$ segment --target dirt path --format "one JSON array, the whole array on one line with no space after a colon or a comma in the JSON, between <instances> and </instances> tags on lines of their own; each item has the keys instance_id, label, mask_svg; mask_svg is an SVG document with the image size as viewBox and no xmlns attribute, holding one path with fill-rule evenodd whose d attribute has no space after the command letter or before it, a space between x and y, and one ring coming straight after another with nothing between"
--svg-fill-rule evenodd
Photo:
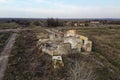
<instances>
[{"instance_id":1,"label":"dirt path","mask_svg":"<svg viewBox=\"0 0 120 80\"><path fill-rule=\"evenodd\" d=\"M46 29L45 30L49 33L54 35L57 34L55 35L60 36L60 33L55 31L55 28L54 30Z\"/></svg>"},{"instance_id":2,"label":"dirt path","mask_svg":"<svg viewBox=\"0 0 120 80\"><path fill-rule=\"evenodd\" d=\"M0 33L5 32L18 32L23 31L30 30L32 29L0 29Z\"/></svg>"},{"instance_id":3,"label":"dirt path","mask_svg":"<svg viewBox=\"0 0 120 80\"><path fill-rule=\"evenodd\" d=\"M4 48L5 49L1 52L0 59L0 80L2 80L3 76L4 76L4 72L5 72L8 61L8 58L10 53L12 49L12 47L14 44L17 34L18 33L13 33L10 37L8 41L8 42Z\"/></svg>"}]
</instances>

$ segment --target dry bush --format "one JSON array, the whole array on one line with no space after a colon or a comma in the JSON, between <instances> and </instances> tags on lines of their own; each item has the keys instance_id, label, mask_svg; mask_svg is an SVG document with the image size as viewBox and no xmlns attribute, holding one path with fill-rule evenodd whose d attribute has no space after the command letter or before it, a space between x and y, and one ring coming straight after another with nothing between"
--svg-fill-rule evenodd
<instances>
[{"instance_id":1,"label":"dry bush","mask_svg":"<svg viewBox=\"0 0 120 80\"><path fill-rule=\"evenodd\" d=\"M70 75L69 80L96 80L96 76L92 68L93 67L84 62L81 62L81 63L77 61L75 61L74 65L71 65L70 68L70 72L69 70Z\"/></svg>"}]
</instances>

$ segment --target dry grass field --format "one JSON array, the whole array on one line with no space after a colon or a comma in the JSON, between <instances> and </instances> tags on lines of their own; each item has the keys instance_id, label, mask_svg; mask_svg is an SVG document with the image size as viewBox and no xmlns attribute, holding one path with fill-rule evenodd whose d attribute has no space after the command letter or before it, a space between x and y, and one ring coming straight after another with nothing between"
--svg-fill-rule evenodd
<instances>
[{"instance_id":1,"label":"dry grass field","mask_svg":"<svg viewBox=\"0 0 120 80\"><path fill-rule=\"evenodd\" d=\"M56 70L57 69L54 70L51 64L51 58L50 56L46 54L42 54L41 50L38 50L37 41L37 39L35 33L31 31L27 32L21 32L16 40L16 42L9 58L9 63L7 67L6 74L5 72L4 80L120 80L120 36L120 29L119 27L117 28L82 28L77 30L77 33L85 36L89 37L90 41L91 39L93 43L93 50L90 55L86 55L78 53L71 54L67 55L63 55L63 59L65 66L61 68Z\"/></svg>"},{"instance_id":2,"label":"dry grass field","mask_svg":"<svg viewBox=\"0 0 120 80\"><path fill-rule=\"evenodd\" d=\"M119 27L117 28L100 28L90 29L82 30L78 30L78 33L81 34L88 36L90 39L91 40L93 41L93 54L96 53L96 55L101 55L107 59L111 64L120 69L120 29Z\"/></svg>"}]
</instances>

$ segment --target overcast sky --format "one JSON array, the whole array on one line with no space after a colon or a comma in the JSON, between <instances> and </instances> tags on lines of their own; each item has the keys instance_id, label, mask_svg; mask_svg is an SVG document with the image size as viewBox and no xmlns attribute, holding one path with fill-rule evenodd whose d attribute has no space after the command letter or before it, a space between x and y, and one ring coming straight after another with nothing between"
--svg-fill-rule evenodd
<instances>
[{"instance_id":1,"label":"overcast sky","mask_svg":"<svg viewBox=\"0 0 120 80\"><path fill-rule=\"evenodd\" d=\"M52 18L50 17L57 18L120 18L120 0L0 0L0 17L2 18L6 17L7 18Z\"/></svg>"}]
</instances>

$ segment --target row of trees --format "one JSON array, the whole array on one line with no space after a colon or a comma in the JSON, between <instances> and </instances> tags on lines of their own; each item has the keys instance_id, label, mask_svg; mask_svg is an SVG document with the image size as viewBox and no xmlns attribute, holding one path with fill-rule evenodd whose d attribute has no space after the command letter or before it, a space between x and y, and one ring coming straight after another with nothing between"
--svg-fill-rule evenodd
<instances>
[{"instance_id":1,"label":"row of trees","mask_svg":"<svg viewBox=\"0 0 120 80\"><path fill-rule=\"evenodd\" d=\"M52 27L63 26L63 22L57 19L49 18L47 20L47 25L48 27Z\"/></svg>"},{"instance_id":2,"label":"row of trees","mask_svg":"<svg viewBox=\"0 0 120 80\"><path fill-rule=\"evenodd\" d=\"M29 27L31 25L39 26L43 26L52 27L63 26L63 21L58 19L50 18L46 19L40 20L31 20L19 19L21 20L14 19L6 21L8 23L14 22L21 26L28 26Z\"/></svg>"}]
</instances>

